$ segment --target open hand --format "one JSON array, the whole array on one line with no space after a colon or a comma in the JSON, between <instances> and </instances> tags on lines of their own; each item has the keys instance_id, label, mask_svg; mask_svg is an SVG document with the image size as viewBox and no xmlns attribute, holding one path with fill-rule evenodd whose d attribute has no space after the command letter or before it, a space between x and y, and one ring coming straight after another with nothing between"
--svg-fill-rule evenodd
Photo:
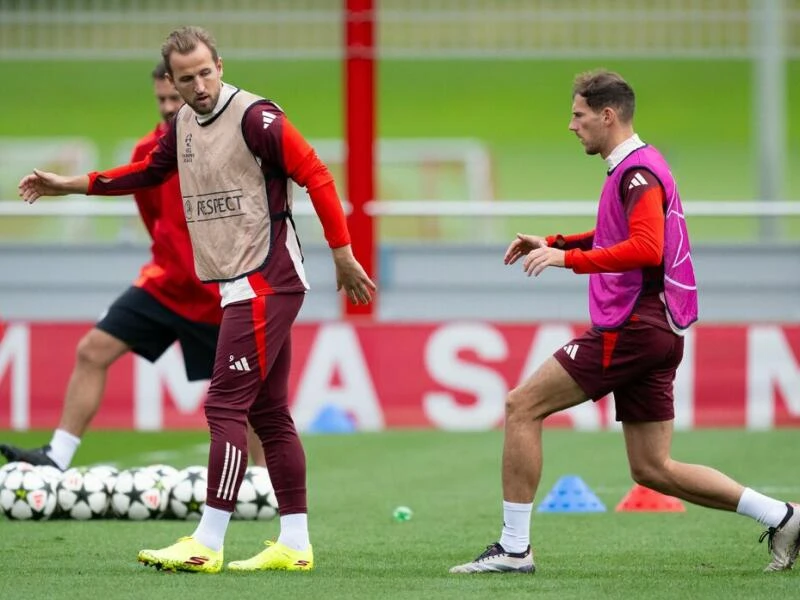
<instances>
[{"instance_id":1,"label":"open hand","mask_svg":"<svg viewBox=\"0 0 800 600\"><path fill-rule=\"evenodd\" d=\"M18 185L19 194L25 202L32 204L41 196L56 196L68 194L78 190L73 190L71 185L75 178L63 176L48 172L34 169L33 173L25 176L21 179Z\"/></svg>"},{"instance_id":2,"label":"open hand","mask_svg":"<svg viewBox=\"0 0 800 600\"><path fill-rule=\"evenodd\" d=\"M511 243L505 253L504 260L504 264L509 265L513 264L521 257L538 248L547 247L547 243L545 238L538 236L518 233L516 237Z\"/></svg>"}]
</instances>

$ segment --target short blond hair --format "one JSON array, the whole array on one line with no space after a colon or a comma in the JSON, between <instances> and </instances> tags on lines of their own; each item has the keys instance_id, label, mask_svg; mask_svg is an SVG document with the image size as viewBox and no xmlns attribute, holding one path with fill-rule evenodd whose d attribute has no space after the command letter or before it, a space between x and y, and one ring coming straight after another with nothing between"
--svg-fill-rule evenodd
<instances>
[{"instance_id":1,"label":"short blond hair","mask_svg":"<svg viewBox=\"0 0 800 600\"><path fill-rule=\"evenodd\" d=\"M162 46L161 51L162 57L167 71L171 76L172 72L170 61L170 56L174 53L185 55L190 53L196 49L199 44L204 44L211 52L212 58L215 63L218 59L218 53L216 47L216 43L212 35L206 30L197 26L185 26L171 32Z\"/></svg>"}]
</instances>

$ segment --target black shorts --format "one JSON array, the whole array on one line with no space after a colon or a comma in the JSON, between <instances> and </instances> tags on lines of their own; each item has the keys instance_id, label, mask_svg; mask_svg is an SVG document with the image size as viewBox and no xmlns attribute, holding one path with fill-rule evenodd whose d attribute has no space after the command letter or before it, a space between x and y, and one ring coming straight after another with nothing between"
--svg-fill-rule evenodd
<instances>
[{"instance_id":1,"label":"black shorts","mask_svg":"<svg viewBox=\"0 0 800 600\"><path fill-rule=\"evenodd\" d=\"M145 290L132 286L117 298L97 323L96 327L129 345L133 352L152 362L156 360L177 340L181 345L187 377L190 381L211 379L219 330L218 326L189 320L177 314L163 305Z\"/></svg>"}]
</instances>

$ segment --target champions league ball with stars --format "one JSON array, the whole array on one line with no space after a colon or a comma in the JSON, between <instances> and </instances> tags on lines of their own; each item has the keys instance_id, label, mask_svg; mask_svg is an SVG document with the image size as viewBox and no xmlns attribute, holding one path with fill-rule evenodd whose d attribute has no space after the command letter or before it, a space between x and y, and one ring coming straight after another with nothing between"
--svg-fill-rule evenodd
<instances>
[{"instance_id":1,"label":"champions league ball with stars","mask_svg":"<svg viewBox=\"0 0 800 600\"><path fill-rule=\"evenodd\" d=\"M158 477L154 472L140 468L121 470L115 480L111 498L111 507L114 515L120 518L132 520L143 520L157 518L163 514L166 506L166 493Z\"/></svg>"},{"instance_id":2,"label":"champions league ball with stars","mask_svg":"<svg viewBox=\"0 0 800 600\"><path fill-rule=\"evenodd\" d=\"M190 466L178 472L174 479L168 497L168 510L170 515L178 519L195 520L199 519L205 507L207 489L207 468L203 466Z\"/></svg>"},{"instance_id":3,"label":"champions league ball with stars","mask_svg":"<svg viewBox=\"0 0 800 600\"><path fill-rule=\"evenodd\" d=\"M54 514L56 507L56 494L49 480L43 475L26 463L11 463L15 465L5 470L0 487L0 508L7 518L15 520L46 520Z\"/></svg>"},{"instance_id":4,"label":"champions league ball with stars","mask_svg":"<svg viewBox=\"0 0 800 600\"><path fill-rule=\"evenodd\" d=\"M96 474L84 468L71 468L64 472L57 486L57 499L59 513L66 517L81 520L95 519L104 517L109 507L110 497L104 481Z\"/></svg>"}]
</instances>

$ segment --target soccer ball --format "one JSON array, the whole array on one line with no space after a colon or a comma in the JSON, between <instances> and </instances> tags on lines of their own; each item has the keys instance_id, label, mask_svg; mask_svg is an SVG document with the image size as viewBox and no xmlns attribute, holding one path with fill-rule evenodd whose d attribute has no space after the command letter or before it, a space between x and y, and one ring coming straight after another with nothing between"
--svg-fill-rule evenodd
<instances>
[{"instance_id":1,"label":"soccer ball","mask_svg":"<svg viewBox=\"0 0 800 600\"><path fill-rule=\"evenodd\" d=\"M18 520L46 520L55 513L56 503L56 496L50 483L39 473L25 462L21 467L7 470L0 486L0 508L8 518Z\"/></svg>"},{"instance_id":2,"label":"soccer ball","mask_svg":"<svg viewBox=\"0 0 800 600\"><path fill-rule=\"evenodd\" d=\"M33 470L41 475L50 485L53 492L57 497L57 491L59 483L62 479L63 473L61 470L53 466L47 465L37 465L32 467ZM49 517L52 519L61 517L61 511L57 501L54 513Z\"/></svg>"},{"instance_id":3,"label":"soccer ball","mask_svg":"<svg viewBox=\"0 0 800 600\"><path fill-rule=\"evenodd\" d=\"M164 512L166 495L155 475L145 469L135 468L121 471L115 481L111 497L111 507L114 514L119 518L134 520L143 520L160 516Z\"/></svg>"},{"instance_id":4,"label":"soccer ball","mask_svg":"<svg viewBox=\"0 0 800 600\"><path fill-rule=\"evenodd\" d=\"M247 468L239 491L235 508L232 518L247 520L266 520L273 519L277 514L278 505L267 469L259 466L252 466Z\"/></svg>"},{"instance_id":5,"label":"soccer ball","mask_svg":"<svg viewBox=\"0 0 800 600\"><path fill-rule=\"evenodd\" d=\"M178 469L169 465L163 464L157 464L151 465L144 469L154 474L159 483L167 494L173 485L179 473Z\"/></svg>"},{"instance_id":6,"label":"soccer ball","mask_svg":"<svg viewBox=\"0 0 800 600\"><path fill-rule=\"evenodd\" d=\"M108 492L109 496L113 493L114 484L119 473L119 471L115 466L100 464L89 467L87 471L100 478L104 483Z\"/></svg>"},{"instance_id":7,"label":"soccer ball","mask_svg":"<svg viewBox=\"0 0 800 600\"><path fill-rule=\"evenodd\" d=\"M62 471L55 467L48 465L38 465L33 468L47 480L51 483L54 490L61 479L63 475Z\"/></svg>"},{"instance_id":8,"label":"soccer ball","mask_svg":"<svg viewBox=\"0 0 800 600\"><path fill-rule=\"evenodd\" d=\"M21 469L27 471L34 470L34 466L26 462L20 462L16 461L14 462L9 462L0 467L0 485L1 485L7 473L17 469Z\"/></svg>"},{"instance_id":9,"label":"soccer ball","mask_svg":"<svg viewBox=\"0 0 800 600\"><path fill-rule=\"evenodd\" d=\"M170 513L176 518L180 519L195 520L199 519L205 506L207 490L207 468L202 466L190 466L178 472L175 478L174 483L170 490L168 504Z\"/></svg>"},{"instance_id":10,"label":"soccer ball","mask_svg":"<svg viewBox=\"0 0 800 600\"><path fill-rule=\"evenodd\" d=\"M72 468L64 472L57 488L57 498L59 510L66 516L78 520L86 520L103 517L106 513L109 506L109 495L104 481L97 475L81 468Z\"/></svg>"}]
</instances>

